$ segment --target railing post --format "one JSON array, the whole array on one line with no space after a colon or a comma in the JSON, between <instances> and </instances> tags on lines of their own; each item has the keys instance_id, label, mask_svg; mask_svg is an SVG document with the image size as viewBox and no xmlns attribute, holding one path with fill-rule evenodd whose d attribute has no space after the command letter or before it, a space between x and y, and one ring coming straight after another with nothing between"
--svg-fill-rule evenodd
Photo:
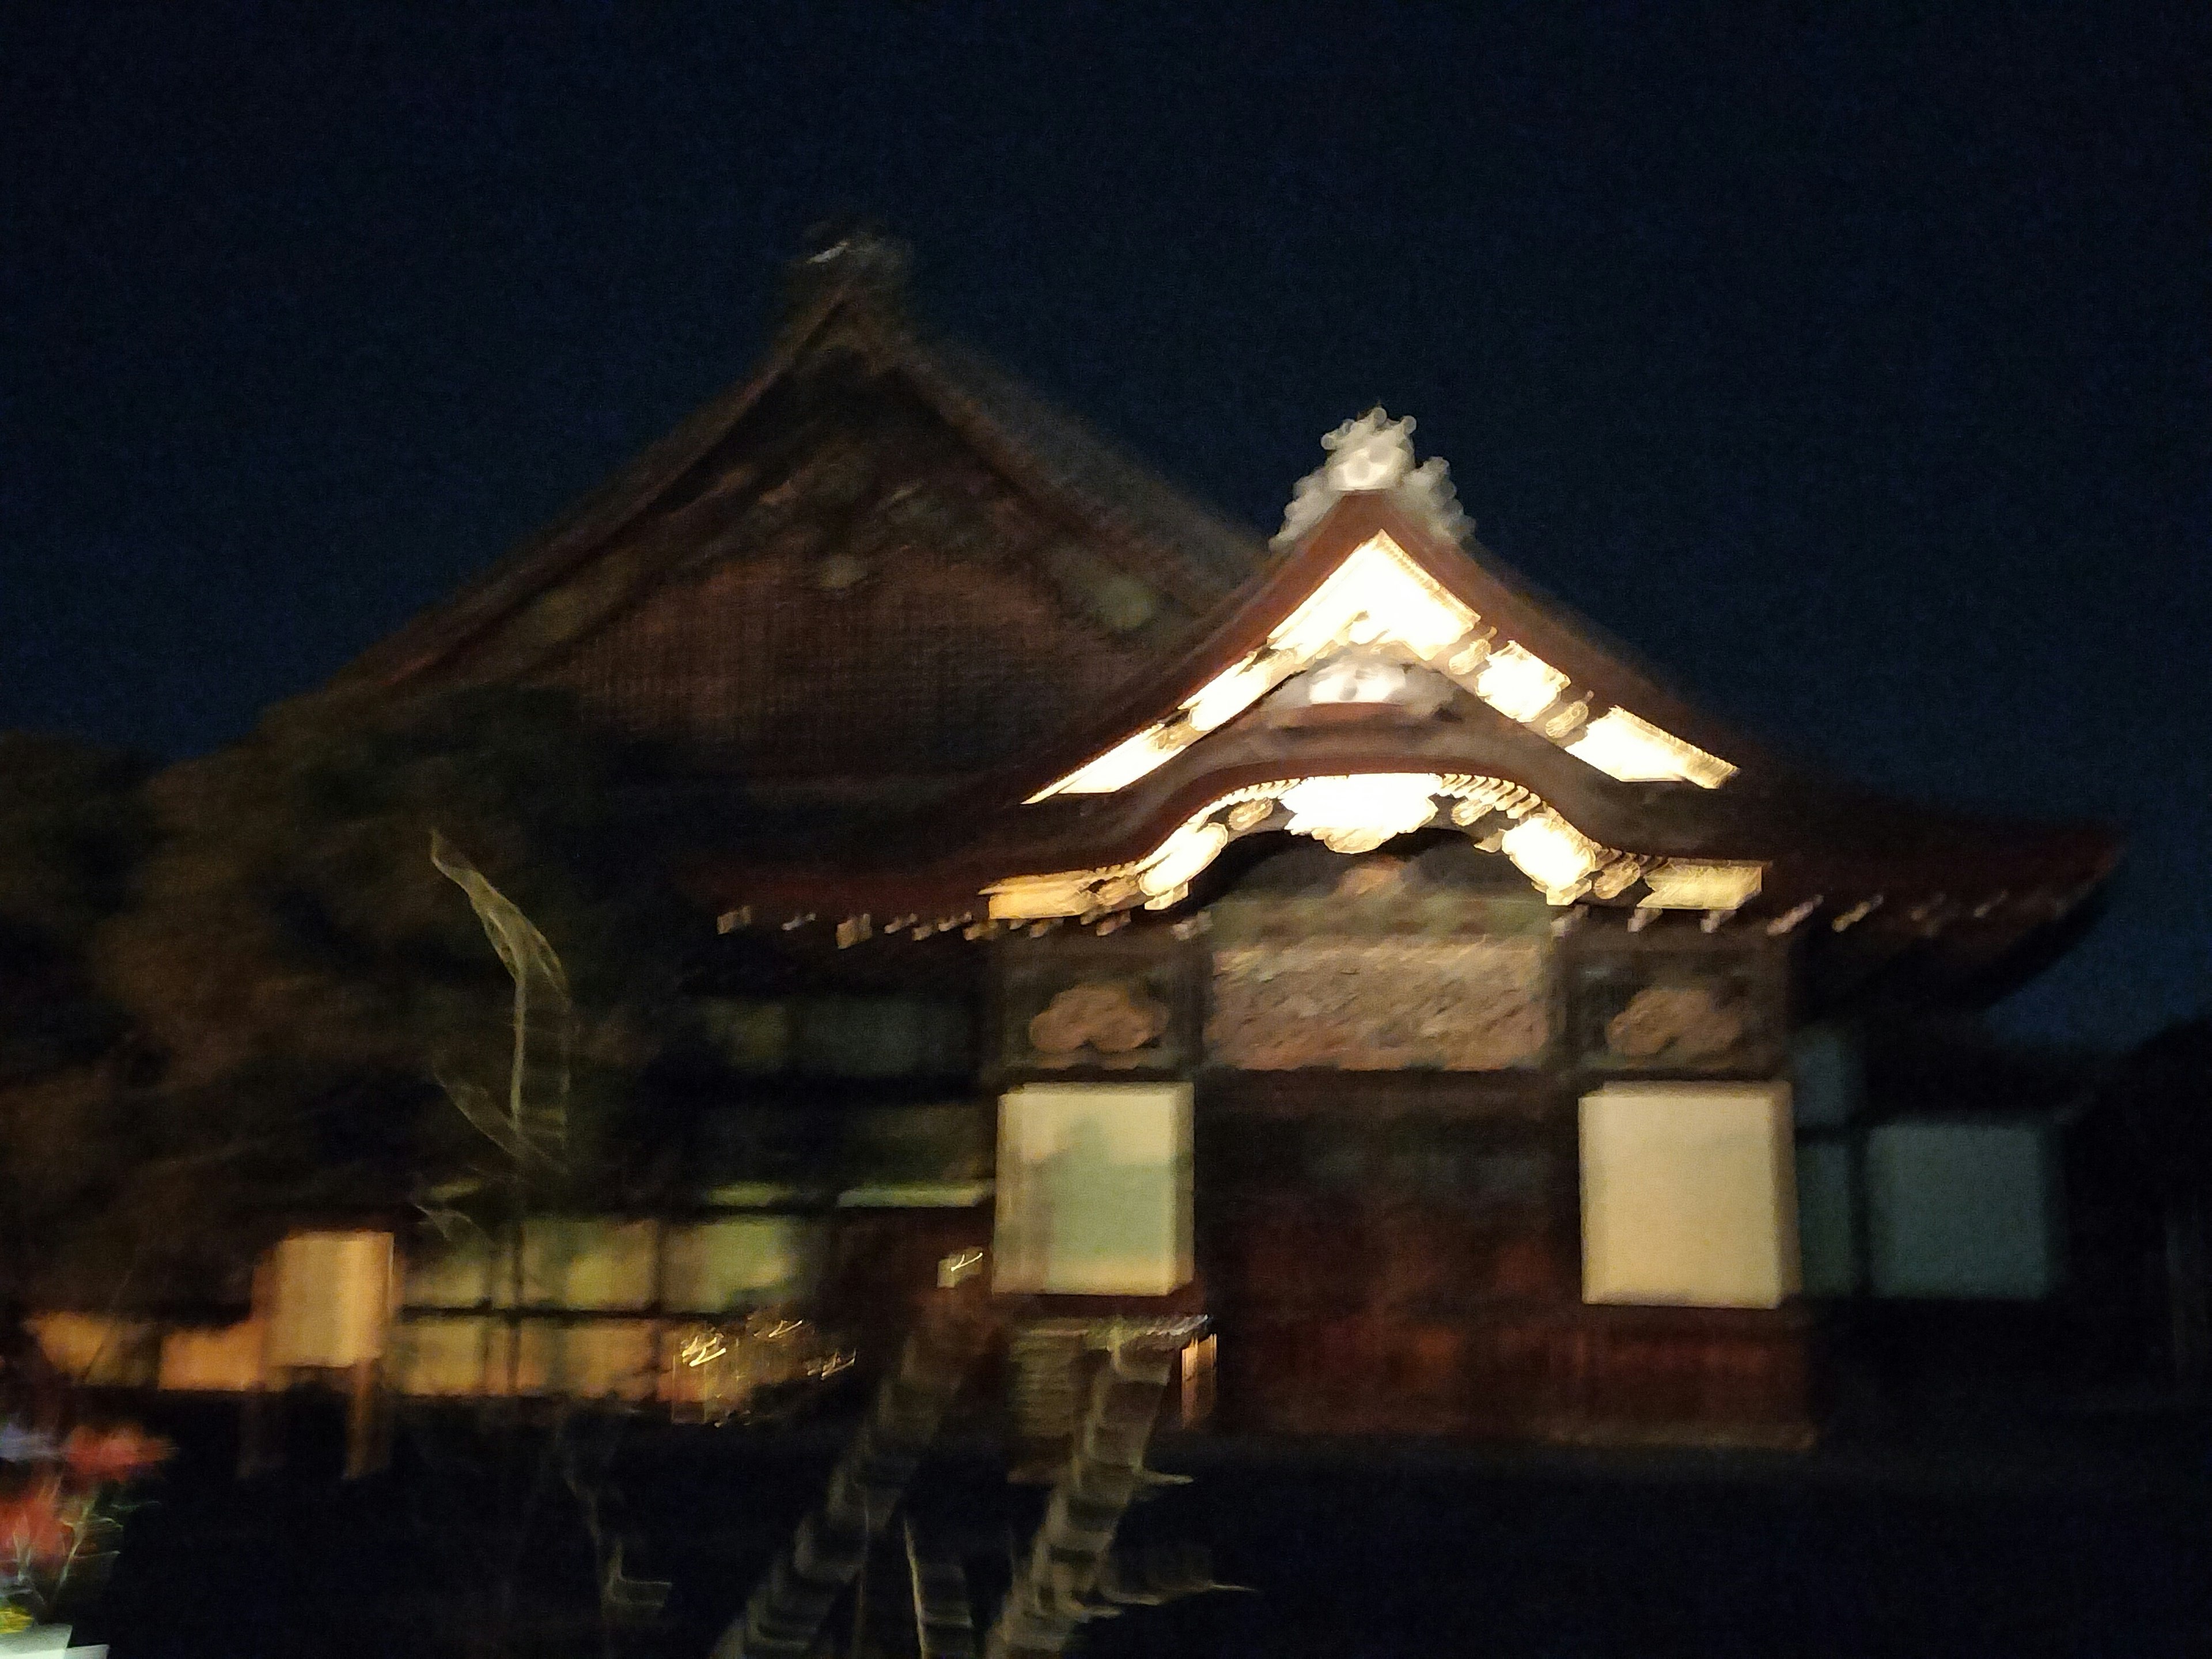
<instances>
[{"instance_id":1,"label":"railing post","mask_svg":"<svg viewBox=\"0 0 2212 1659\"><path fill-rule=\"evenodd\" d=\"M878 1534L885 1525L993 1329L979 1251L947 1258L939 1273L940 1291L906 1340L896 1367L882 1383L861 1428L831 1474L824 1498L799 1524L792 1540L712 1651L714 1659L805 1659L839 1598L857 1576Z\"/></svg>"}]
</instances>

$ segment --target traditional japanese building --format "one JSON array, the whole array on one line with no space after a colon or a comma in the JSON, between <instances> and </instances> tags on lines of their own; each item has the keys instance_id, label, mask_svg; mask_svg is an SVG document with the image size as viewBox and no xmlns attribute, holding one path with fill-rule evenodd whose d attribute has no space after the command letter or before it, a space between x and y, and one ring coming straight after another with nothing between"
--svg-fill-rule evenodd
<instances>
[{"instance_id":1,"label":"traditional japanese building","mask_svg":"<svg viewBox=\"0 0 2212 1659\"><path fill-rule=\"evenodd\" d=\"M924 337L902 308L895 249L854 236L798 265L789 313L766 363L477 586L366 655L340 684L393 690L506 681L566 687L598 718L666 744L720 802L725 836L687 858L684 878L730 954L711 996L742 1091L702 1158L702 1186L732 1214L811 1215L778 1289L852 1317L900 1306L950 1248L989 1247L995 1287L1020 1302L1030 1354L1102 1318L1207 1316L1223 1423L1267 1430L1802 1437L1815 1415L1814 1291L1863 1284L1863 1170L1824 1153L1851 1113L1837 1022L1990 997L2045 957L2111 866L2114 843L2094 828L1985 822L1892 801L1793 764L1691 705L1595 629L1508 571L1476 540L1438 459L1417 459L1411 422L1375 410L1334 430L1270 539L1201 508L972 354ZM878 1150L833 1191L809 1180L828 1123Z\"/></svg>"}]
</instances>

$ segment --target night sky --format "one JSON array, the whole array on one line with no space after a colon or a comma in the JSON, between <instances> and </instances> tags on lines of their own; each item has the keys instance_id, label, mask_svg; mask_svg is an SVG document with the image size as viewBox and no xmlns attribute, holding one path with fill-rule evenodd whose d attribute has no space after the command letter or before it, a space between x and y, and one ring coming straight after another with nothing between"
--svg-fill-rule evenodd
<instances>
[{"instance_id":1,"label":"night sky","mask_svg":"<svg viewBox=\"0 0 2212 1659\"><path fill-rule=\"evenodd\" d=\"M2130 855L2098 933L2001 1014L2014 1035L2128 1042L2212 1001L2212 700L2204 689L2212 521L2212 6L1614 7L1254 7L1241 24L1217 8L936 5L292 9L195 4L7 6L0 31L0 726L66 730L180 757L223 743L484 565L754 362L784 261L825 214L869 214L915 245L916 307L1231 514L1270 531L1322 432L1376 401L1419 417L1418 448L1446 456L1485 542L1754 733L1881 788L1966 805L2114 821Z\"/></svg>"}]
</instances>

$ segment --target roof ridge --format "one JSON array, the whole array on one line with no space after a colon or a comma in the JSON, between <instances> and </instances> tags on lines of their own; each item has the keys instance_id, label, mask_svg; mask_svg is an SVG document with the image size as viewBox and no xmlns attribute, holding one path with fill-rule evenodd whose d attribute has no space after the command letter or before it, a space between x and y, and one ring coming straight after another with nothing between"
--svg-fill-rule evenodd
<instances>
[{"instance_id":1,"label":"roof ridge","mask_svg":"<svg viewBox=\"0 0 2212 1659\"><path fill-rule=\"evenodd\" d=\"M1265 537L1172 482L1121 441L1040 392L976 347L953 338L927 336L905 325L908 365L929 392L957 400L971 416L988 424L1000 443L1044 477L1037 481L1079 501L1091 520L1157 555L1171 548L1184 555L1186 572L1194 555L1213 592L1178 595L1202 612L1248 582L1271 562Z\"/></svg>"},{"instance_id":2,"label":"roof ridge","mask_svg":"<svg viewBox=\"0 0 2212 1659\"><path fill-rule=\"evenodd\" d=\"M389 689L448 659L540 594L572 575L663 500L821 341L841 313L863 321L915 390L959 433L1012 472L1016 484L1063 501L1075 516L1132 555L1141 575L1166 590L1195 616L1210 611L1255 575L1268 558L1264 538L1188 494L1123 447L965 343L921 333L872 270L856 269L824 285L784 321L760 368L716 396L448 598L432 605L360 653L326 682L325 690Z\"/></svg>"},{"instance_id":3,"label":"roof ridge","mask_svg":"<svg viewBox=\"0 0 2212 1659\"><path fill-rule=\"evenodd\" d=\"M766 358L755 371L714 396L538 530L523 538L455 593L433 604L358 654L326 683L333 690L374 684L387 688L438 661L585 563L624 527L634 522L714 448L791 368L840 307L866 296L857 279L829 289L780 330Z\"/></svg>"}]
</instances>

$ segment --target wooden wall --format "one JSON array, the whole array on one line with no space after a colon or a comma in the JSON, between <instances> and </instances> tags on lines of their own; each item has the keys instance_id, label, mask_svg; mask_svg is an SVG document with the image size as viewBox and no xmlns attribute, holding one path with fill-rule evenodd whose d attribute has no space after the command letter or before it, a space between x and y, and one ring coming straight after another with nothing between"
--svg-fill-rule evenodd
<instances>
[{"instance_id":1,"label":"wooden wall","mask_svg":"<svg viewBox=\"0 0 2212 1659\"><path fill-rule=\"evenodd\" d=\"M1225 1428L1290 1433L1392 1433L1798 1443L1807 1437L1806 1321L1795 1311L1585 1307L1580 1301L1579 1199L1572 1083L1547 1075L1506 1085L1438 1075L1301 1073L1266 1079L1215 1077L1202 1093L1197 1162L1200 1264L1219 1339L1219 1413Z\"/></svg>"},{"instance_id":2,"label":"wooden wall","mask_svg":"<svg viewBox=\"0 0 2212 1659\"><path fill-rule=\"evenodd\" d=\"M1458 839L1431 854L1359 861L1303 848L1180 923L1146 919L1106 938L1076 928L1000 940L991 953L974 1085L978 1107L1021 1081L1194 1081L1197 1287L1218 1334L1218 1423L1230 1430L1304 1434L1391 1433L1799 1443L1808 1437L1809 1322L1800 1310L1584 1306L1581 1299L1579 1099L1612 1081L1773 1078L1786 1061L1789 958L1756 927L1707 931L1680 916L1631 933L1625 916L1591 912L1566 923L1518 881L1483 884L1501 866ZM826 1316L870 1331L900 1327L945 1251L983 1241L991 1217L981 1210L844 1219L823 1299ZM1331 1027L1327 1042L1273 1042L1255 1025L1275 998L1289 1019L1319 998ZM1217 1019L1222 973L1239 975L1236 1020ZM1461 980L1437 965L1456 951L1487 969ZM1275 948L1285 951L1287 981L1259 993ZM1394 991L1392 941L1405 943L1404 996ZM1330 988L1333 940L1350 984ZM1447 1027L1476 1021L1482 1042Z\"/></svg>"},{"instance_id":3,"label":"wooden wall","mask_svg":"<svg viewBox=\"0 0 2212 1659\"><path fill-rule=\"evenodd\" d=\"M1194 1158L1200 1279L1218 1338L1218 1421L1226 1428L1267 1432L1486 1435L1799 1443L1808 1437L1808 1322L1798 1310L1599 1307L1582 1304L1577 1122L1581 1095L1610 1080L1772 1077L1784 1063L1787 1034L1787 957L1757 930L1707 933L1680 916L1632 934L1621 919L1588 915L1567 926L1525 891L1455 891L1402 866L1346 883L1341 860L1315 866L1341 884L1324 896L1291 881L1248 887L1214 906L1202 929L1018 942L1001 955L1021 1007L1001 1011L1000 1081L1024 1071L1019 1023L1060 984L1127 982L1170 1014L1152 1046L1115 1067L1060 1060L1056 1075L1105 1080L1158 1067L1195 1078L1198 1091ZM1536 951L1541 972L1440 981L1437 963L1452 952ZM1327 1017L1328 1040L1272 1042L1250 1026L1271 996L1287 1018ZM1511 1041L1462 1041L1453 1021L1510 1031ZM1219 975L1235 975L1237 1020L1220 1018ZM1342 940L1343 985L1331 983L1329 940Z\"/></svg>"}]
</instances>

